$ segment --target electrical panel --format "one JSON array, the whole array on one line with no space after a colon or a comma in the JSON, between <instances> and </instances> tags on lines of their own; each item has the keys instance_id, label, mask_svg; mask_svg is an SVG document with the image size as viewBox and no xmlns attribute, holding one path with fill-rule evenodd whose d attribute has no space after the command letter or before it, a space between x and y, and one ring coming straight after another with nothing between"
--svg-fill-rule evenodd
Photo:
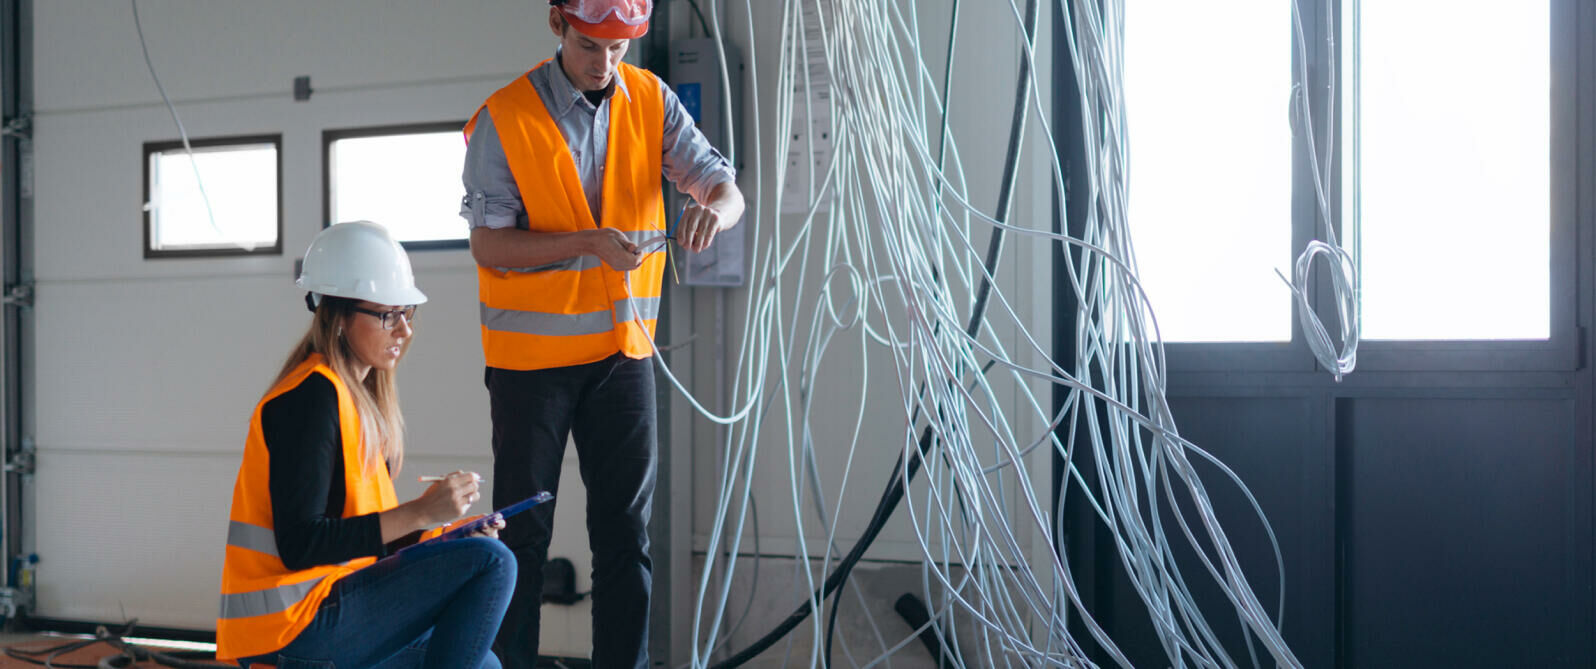
<instances>
[{"instance_id":1,"label":"electrical panel","mask_svg":"<svg viewBox=\"0 0 1596 669\"><path fill-rule=\"evenodd\" d=\"M740 94L743 66L737 51L730 45L724 46L725 68L721 68L721 53L713 38L677 39L671 42L668 82L707 139L724 155L736 161L744 154ZM700 253L686 252L678 246L673 249L681 282L686 285L730 287L744 285L747 273L747 225L745 221L717 235L712 245ZM673 223L691 197L671 190L673 195L668 206L667 217ZM730 139L735 139L736 155L732 156ZM728 88L731 94L730 109L726 101ZM730 81L723 79L723 71Z\"/></svg>"}]
</instances>

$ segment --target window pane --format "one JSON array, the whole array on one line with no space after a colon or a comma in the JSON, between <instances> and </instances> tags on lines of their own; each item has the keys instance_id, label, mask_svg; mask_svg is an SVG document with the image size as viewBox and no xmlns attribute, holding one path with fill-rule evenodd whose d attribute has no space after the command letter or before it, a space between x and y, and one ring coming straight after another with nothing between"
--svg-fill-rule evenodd
<instances>
[{"instance_id":1,"label":"window pane","mask_svg":"<svg viewBox=\"0 0 1596 669\"><path fill-rule=\"evenodd\" d=\"M1361 68L1358 80L1358 254L1361 266L1362 334L1365 339L1547 339L1550 331L1549 103L1549 0L1521 0L1510 7L1488 0L1379 0L1360 3L1357 30Z\"/></svg>"},{"instance_id":2,"label":"window pane","mask_svg":"<svg viewBox=\"0 0 1596 669\"><path fill-rule=\"evenodd\" d=\"M331 143L330 223L355 220L368 220L384 225L400 242L464 240L469 229L458 213L464 193L461 177L466 145L458 129L449 131L337 139Z\"/></svg>"},{"instance_id":3,"label":"window pane","mask_svg":"<svg viewBox=\"0 0 1596 669\"><path fill-rule=\"evenodd\" d=\"M1291 87L1290 3L1277 0L1229 0L1219 3L1178 0L1140 0L1126 3L1125 80L1130 149L1129 222L1142 282L1151 300L1165 341L1287 341L1291 334L1291 293L1273 271L1291 272L1291 141L1288 109Z\"/></svg>"},{"instance_id":4,"label":"window pane","mask_svg":"<svg viewBox=\"0 0 1596 669\"><path fill-rule=\"evenodd\" d=\"M268 142L238 145L195 147L192 164L187 152L181 148L151 152L150 157L151 198L149 209L151 251L242 248L247 250L276 246L278 229L278 162L276 145ZM203 184L204 198L195 175L196 165Z\"/></svg>"}]
</instances>

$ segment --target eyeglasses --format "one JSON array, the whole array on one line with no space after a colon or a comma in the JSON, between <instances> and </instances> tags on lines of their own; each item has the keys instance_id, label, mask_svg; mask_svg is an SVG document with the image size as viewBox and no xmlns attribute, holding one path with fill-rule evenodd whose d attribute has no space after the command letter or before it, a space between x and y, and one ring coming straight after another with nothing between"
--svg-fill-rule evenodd
<instances>
[{"instance_id":1,"label":"eyeglasses","mask_svg":"<svg viewBox=\"0 0 1596 669\"><path fill-rule=\"evenodd\" d=\"M378 317L384 330L390 330L397 326L401 317L406 324L413 323L417 307L412 305L388 311L378 311L355 307L350 307L354 311Z\"/></svg>"}]
</instances>

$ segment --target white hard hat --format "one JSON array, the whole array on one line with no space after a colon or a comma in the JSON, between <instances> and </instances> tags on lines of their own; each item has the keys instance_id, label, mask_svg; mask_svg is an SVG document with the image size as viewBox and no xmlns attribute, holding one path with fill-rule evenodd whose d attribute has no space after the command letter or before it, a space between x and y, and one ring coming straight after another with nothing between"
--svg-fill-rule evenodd
<instances>
[{"instance_id":1,"label":"white hard hat","mask_svg":"<svg viewBox=\"0 0 1596 669\"><path fill-rule=\"evenodd\" d=\"M312 293L367 301L394 306L422 304L428 298L416 288L408 256L400 244L392 238L384 227L368 221L355 221L332 225L321 231L313 240L304 257L301 273L296 282L297 286Z\"/></svg>"}]
</instances>

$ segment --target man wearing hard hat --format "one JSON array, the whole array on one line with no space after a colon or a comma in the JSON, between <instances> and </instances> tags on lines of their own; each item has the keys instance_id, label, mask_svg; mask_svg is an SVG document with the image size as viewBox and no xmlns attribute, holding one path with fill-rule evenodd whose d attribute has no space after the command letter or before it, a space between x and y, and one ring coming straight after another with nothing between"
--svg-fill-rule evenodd
<instances>
[{"instance_id":1,"label":"man wearing hard hat","mask_svg":"<svg viewBox=\"0 0 1596 669\"><path fill-rule=\"evenodd\" d=\"M672 91L652 73L620 62L632 40L647 32L652 0L552 0L547 24L561 42L555 55L489 97L465 128L468 148L463 175L466 193L461 212L471 225L470 248L478 266L481 324L493 428L495 509L544 490L557 491L567 437L573 437L587 494L587 522L593 557L593 667L646 667L651 569L647 528L657 466L652 340L659 308L667 233L688 251L701 251L741 218L745 204L728 161L709 145ZM543 568L552 531L555 504L546 504L509 520L501 536L519 559L517 588L494 645L506 668L532 668L537 658ZM661 174L692 198L674 227L666 224Z\"/></svg>"}]
</instances>

